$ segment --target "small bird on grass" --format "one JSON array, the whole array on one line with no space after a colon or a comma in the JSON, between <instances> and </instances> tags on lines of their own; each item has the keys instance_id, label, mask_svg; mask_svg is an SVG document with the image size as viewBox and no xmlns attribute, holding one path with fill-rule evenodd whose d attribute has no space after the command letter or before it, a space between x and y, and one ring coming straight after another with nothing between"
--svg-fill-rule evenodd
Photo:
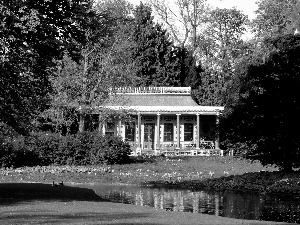
<instances>
[{"instance_id":1,"label":"small bird on grass","mask_svg":"<svg viewBox=\"0 0 300 225\"><path fill-rule=\"evenodd\" d=\"M55 183L53 180L52 185L52 186L57 187L64 186L63 181L62 181L58 183Z\"/></svg>"},{"instance_id":2,"label":"small bird on grass","mask_svg":"<svg viewBox=\"0 0 300 225\"><path fill-rule=\"evenodd\" d=\"M212 178L214 176L214 172L210 171L209 174Z\"/></svg>"}]
</instances>

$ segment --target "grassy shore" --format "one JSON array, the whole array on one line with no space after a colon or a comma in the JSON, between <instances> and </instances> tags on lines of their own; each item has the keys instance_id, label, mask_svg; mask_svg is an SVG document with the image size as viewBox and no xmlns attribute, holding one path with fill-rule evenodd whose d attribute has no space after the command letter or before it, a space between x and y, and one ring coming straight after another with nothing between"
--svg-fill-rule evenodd
<instances>
[{"instance_id":1,"label":"grassy shore","mask_svg":"<svg viewBox=\"0 0 300 225\"><path fill-rule=\"evenodd\" d=\"M36 182L49 183L53 181L60 182L60 181L78 183L125 183L130 184L160 186L176 188L205 189L205 188L219 190L231 189L236 190L247 190L271 193L300 193L300 173L296 172L287 174L279 171L274 167L264 167L258 162L253 162L243 159L231 157L178 157L174 158L168 157L151 157L149 158L135 158L132 163L123 165L80 166L44 166L17 168L12 169L8 168L4 168L0 169L0 182Z\"/></svg>"},{"instance_id":2,"label":"grassy shore","mask_svg":"<svg viewBox=\"0 0 300 225\"><path fill-rule=\"evenodd\" d=\"M300 177L298 172L291 174L287 174L280 172L274 167L264 167L258 162L253 162L243 159L231 157L151 157L149 158L135 158L132 163L123 165L80 166L45 166L14 168L4 168L0 169L0 182L34 182L51 183L53 180L57 182L61 181L79 183L124 183L170 187L175 188L205 188L221 190L228 189L250 190L254 191L269 192L300 193Z\"/></svg>"},{"instance_id":3,"label":"grassy shore","mask_svg":"<svg viewBox=\"0 0 300 225\"><path fill-rule=\"evenodd\" d=\"M276 171L275 167L264 167L258 162L251 162L247 160L231 157L156 157L133 158L132 163L120 165L81 166L41 166L33 167L11 168L4 168L0 169L0 181L7 182L21 181L38 182L57 180L63 180L67 182L79 182L83 183L87 182L108 183L127 183L138 184L150 182L160 182L180 181L203 180L233 175L241 175L247 173L265 171Z\"/></svg>"}]
</instances>

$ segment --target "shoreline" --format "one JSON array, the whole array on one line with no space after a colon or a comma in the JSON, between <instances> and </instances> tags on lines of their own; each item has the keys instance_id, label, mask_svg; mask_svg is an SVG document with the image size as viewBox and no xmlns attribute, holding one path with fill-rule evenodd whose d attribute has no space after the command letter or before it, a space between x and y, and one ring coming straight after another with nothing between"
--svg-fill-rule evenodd
<instances>
[{"instance_id":1,"label":"shoreline","mask_svg":"<svg viewBox=\"0 0 300 225\"><path fill-rule=\"evenodd\" d=\"M116 169L112 169L106 170L101 167L78 167L56 166L50 166L48 167L30 167L11 169L0 169L0 182L40 182L45 183L54 181L57 182L67 182L77 184L97 183L101 184L105 183L109 184L134 185L145 187L151 187L175 189L183 189L200 190L207 189L217 191L224 191L226 190L239 191L237 190L271 194L300 194L300 171L296 171L292 173L286 173L278 171L268 171L250 172L242 174L238 174L227 176L220 176L212 177L204 173L196 175L198 177L185 177L181 173L180 177L175 171L170 178L170 173L165 176L163 172L159 173L150 170L141 172L141 169L129 168L124 169L121 166ZM197 174L193 171L193 175Z\"/></svg>"},{"instance_id":2,"label":"shoreline","mask_svg":"<svg viewBox=\"0 0 300 225\"><path fill-rule=\"evenodd\" d=\"M0 183L0 207L1 211L0 216L0 224L30 224L33 222L51 224L111 224L145 224L152 225L156 224L169 225L179 224L190 225L197 225L241 224L266 225L277 224L285 225L294 223L251 220L237 219L211 215L196 213L167 211L162 209L156 209L149 206L140 206L128 204L116 203L105 201L95 194L93 189L70 186L68 185L57 188L48 183L22 183Z\"/></svg>"}]
</instances>

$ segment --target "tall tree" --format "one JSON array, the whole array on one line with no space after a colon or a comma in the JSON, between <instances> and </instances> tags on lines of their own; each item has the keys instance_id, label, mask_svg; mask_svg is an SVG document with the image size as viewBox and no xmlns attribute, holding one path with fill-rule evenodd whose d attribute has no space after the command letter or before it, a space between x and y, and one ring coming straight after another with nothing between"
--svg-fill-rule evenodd
<instances>
[{"instance_id":1,"label":"tall tree","mask_svg":"<svg viewBox=\"0 0 300 225\"><path fill-rule=\"evenodd\" d=\"M199 35L199 54L201 54L200 58L203 65L208 68L212 68L217 71L222 72L229 76L233 72L235 60L243 53L243 43L242 36L246 31L246 26L248 22L248 18L240 11L234 8L230 9L220 9L218 8L210 12L210 18L207 27L201 35Z\"/></svg>"},{"instance_id":2,"label":"tall tree","mask_svg":"<svg viewBox=\"0 0 300 225\"><path fill-rule=\"evenodd\" d=\"M93 2L80 0L74 2L66 0L55 1L41 0L5 0L0 6L0 40L1 44L0 51L0 66L1 74L0 81L1 87L6 87L0 89L0 112L1 116L0 121L12 127L17 131L24 134L30 130L32 117L45 106L47 93L51 90L50 84L48 80L48 68L53 65L53 59L61 58L63 50L68 50L75 59L78 54L77 43L82 43L86 41L84 38L84 28L95 24L95 15L91 8Z\"/></svg>"},{"instance_id":3,"label":"tall tree","mask_svg":"<svg viewBox=\"0 0 300 225\"><path fill-rule=\"evenodd\" d=\"M166 26L171 33L173 39L176 44L183 48L189 45L192 47L190 49L194 55L195 50L196 52L197 44L196 40L197 38L197 32L201 30L207 19L208 5L206 4L206 0L178 0L174 1L154 0L149 0L150 4L152 5L160 19Z\"/></svg>"},{"instance_id":4,"label":"tall tree","mask_svg":"<svg viewBox=\"0 0 300 225\"><path fill-rule=\"evenodd\" d=\"M298 133L294 131L300 126L299 112L300 114L300 100L298 92L300 85L300 35L285 35L271 40L273 50L268 58L263 62L259 61L253 62L246 67L243 76L240 76L239 95L226 109L226 115L221 121L221 130L224 132L222 136L233 146L242 146L247 149L246 156L253 160L259 160L265 165L276 165L281 169L290 171L295 167L299 166L299 158L300 154Z\"/></svg>"},{"instance_id":5,"label":"tall tree","mask_svg":"<svg viewBox=\"0 0 300 225\"><path fill-rule=\"evenodd\" d=\"M226 104L229 92L228 91L231 87L232 79L234 79L235 73L235 68L238 63L247 50L247 46L242 39L242 36L246 30L248 19L242 12L234 8L230 9L221 9L218 8L210 12L211 15L206 28L198 37L198 43L199 49L197 52L199 58L205 70L201 75L202 85L195 92L195 97L200 104L213 105L224 105Z\"/></svg>"},{"instance_id":6,"label":"tall tree","mask_svg":"<svg viewBox=\"0 0 300 225\"><path fill-rule=\"evenodd\" d=\"M81 45L80 56L79 61L75 61L66 51L62 60L58 60L56 69L51 77L51 81L54 91L51 97L51 106L42 116L60 133L62 128L67 129L66 132L69 132L72 124L78 122L78 113L83 118L88 114L93 113L95 108L112 101L123 101L114 94L116 89L120 87L134 85L136 79L134 78L135 70L134 62L128 55L132 48L131 33L132 18L128 15L126 10L122 9L123 14L114 14L114 7L120 7L114 3L120 3L120 1L111 1L96 6L97 12L101 15L105 15L101 21L102 26L94 30L86 30L85 37L87 41L85 45ZM79 130L83 130L84 123L79 123ZM111 112L106 111L101 113L101 116L106 117L106 114Z\"/></svg>"},{"instance_id":7,"label":"tall tree","mask_svg":"<svg viewBox=\"0 0 300 225\"><path fill-rule=\"evenodd\" d=\"M201 65L197 64L197 59L193 56L193 52L188 50L185 48L177 47L177 53L176 55L179 59L181 67L180 68L180 80L181 86L190 87L194 89L198 88L201 84L201 80L200 73L204 71Z\"/></svg>"},{"instance_id":8,"label":"tall tree","mask_svg":"<svg viewBox=\"0 0 300 225\"><path fill-rule=\"evenodd\" d=\"M167 31L157 24L155 24L151 15L151 8L141 3L135 10L135 18L133 32L133 40L135 45L132 51L132 57L136 64L137 70L137 77L139 77L138 85L145 86L180 86L180 63L175 51L173 43L169 39Z\"/></svg>"}]
</instances>

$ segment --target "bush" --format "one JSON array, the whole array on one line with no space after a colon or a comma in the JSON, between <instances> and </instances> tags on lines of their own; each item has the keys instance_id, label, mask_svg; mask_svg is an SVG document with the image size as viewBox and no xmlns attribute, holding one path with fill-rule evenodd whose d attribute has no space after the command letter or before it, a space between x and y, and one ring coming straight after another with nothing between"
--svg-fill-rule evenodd
<instances>
[{"instance_id":1,"label":"bush","mask_svg":"<svg viewBox=\"0 0 300 225\"><path fill-rule=\"evenodd\" d=\"M48 165L52 164L55 165L59 165L62 163L61 160L61 154L59 154L59 148L61 140L62 139L60 135L55 133L37 133L33 135L31 143L31 147L35 153L39 156L41 165Z\"/></svg>"},{"instance_id":2,"label":"bush","mask_svg":"<svg viewBox=\"0 0 300 225\"><path fill-rule=\"evenodd\" d=\"M101 136L97 135L90 152L90 164L94 165L95 164L104 163L102 162L109 164L121 164L128 163L130 159L129 160L129 156L131 152L130 145L124 142L121 138L122 137L110 136Z\"/></svg>"},{"instance_id":3,"label":"bush","mask_svg":"<svg viewBox=\"0 0 300 225\"><path fill-rule=\"evenodd\" d=\"M54 133L36 133L29 137L24 137L20 136L16 138L8 138L0 135L0 167L7 167L32 166L37 165L43 166L50 165L91 165L104 164L120 164L129 162L129 156L131 152L130 146L119 137L111 136L103 136L95 132L84 132L76 134L64 136Z\"/></svg>"},{"instance_id":4,"label":"bush","mask_svg":"<svg viewBox=\"0 0 300 225\"><path fill-rule=\"evenodd\" d=\"M27 166L31 166L39 164L39 160L38 155L29 148L27 146L25 140L25 138L21 136L11 138L6 136L0 136L0 167L16 167Z\"/></svg>"}]
</instances>

